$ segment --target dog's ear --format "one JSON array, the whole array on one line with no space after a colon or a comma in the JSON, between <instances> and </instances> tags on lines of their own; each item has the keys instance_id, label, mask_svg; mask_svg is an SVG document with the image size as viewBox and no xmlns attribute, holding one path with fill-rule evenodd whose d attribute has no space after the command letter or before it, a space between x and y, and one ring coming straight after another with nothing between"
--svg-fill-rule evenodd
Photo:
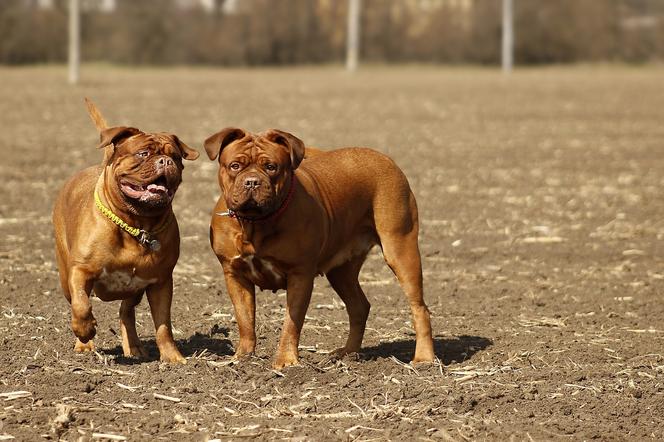
<instances>
[{"instance_id":1,"label":"dog's ear","mask_svg":"<svg viewBox=\"0 0 664 442\"><path fill-rule=\"evenodd\" d=\"M210 160L215 160L220 154L225 147L234 141L242 138L246 135L245 131L239 128L228 127L207 138L204 142L204 147Z\"/></svg>"},{"instance_id":2,"label":"dog's ear","mask_svg":"<svg viewBox=\"0 0 664 442\"><path fill-rule=\"evenodd\" d=\"M180 140L177 136L173 134L169 134L175 144L180 150L184 159L189 160L196 160L199 156L199 152L194 149L190 147Z\"/></svg>"},{"instance_id":3,"label":"dog's ear","mask_svg":"<svg viewBox=\"0 0 664 442\"><path fill-rule=\"evenodd\" d=\"M304 158L305 148L303 141L290 133L275 129L271 129L266 131L263 136L268 140L284 147L288 150L290 155L292 168L296 169Z\"/></svg>"},{"instance_id":4,"label":"dog's ear","mask_svg":"<svg viewBox=\"0 0 664 442\"><path fill-rule=\"evenodd\" d=\"M139 129L133 127L119 126L105 129L100 132L100 142L97 148L102 148L112 144L116 145L121 141L134 135L141 133Z\"/></svg>"}]
</instances>

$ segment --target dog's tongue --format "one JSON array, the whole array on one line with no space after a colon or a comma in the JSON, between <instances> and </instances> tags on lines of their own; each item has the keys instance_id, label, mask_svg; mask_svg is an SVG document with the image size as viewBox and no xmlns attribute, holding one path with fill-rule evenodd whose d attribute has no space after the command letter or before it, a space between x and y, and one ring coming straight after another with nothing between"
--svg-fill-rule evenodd
<instances>
[{"instance_id":1,"label":"dog's tongue","mask_svg":"<svg viewBox=\"0 0 664 442\"><path fill-rule=\"evenodd\" d=\"M167 192L168 190L165 186L156 184L151 184L147 186L147 190L150 192L156 193L163 192Z\"/></svg>"}]
</instances>

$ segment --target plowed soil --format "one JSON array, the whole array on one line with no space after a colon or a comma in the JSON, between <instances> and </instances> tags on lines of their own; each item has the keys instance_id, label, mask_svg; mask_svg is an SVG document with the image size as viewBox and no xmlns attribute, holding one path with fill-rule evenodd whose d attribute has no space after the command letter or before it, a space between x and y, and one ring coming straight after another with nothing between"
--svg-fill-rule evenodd
<instances>
[{"instance_id":1,"label":"plowed soil","mask_svg":"<svg viewBox=\"0 0 664 442\"><path fill-rule=\"evenodd\" d=\"M67 87L61 66L0 70L0 439L33 440L214 440L626 440L664 440L664 97L664 68L590 67L527 69L506 77L491 69L367 68L352 77L335 68L255 70L176 69L166 70L85 66L81 86ZM301 365L278 372L270 368L284 314L285 293L258 292L258 352L237 364L231 357L238 335L219 265L207 242L210 212L218 195L215 164L204 156L188 165L174 205L182 233L182 252L175 274L174 324L176 338L189 363L178 367L159 362L150 314L145 300L137 309L138 330L152 357L147 362L123 358L119 340L118 303L92 302L98 322L97 353L74 354L68 305L58 285L50 213L58 187L74 172L102 160L95 147L98 137L83 106L83 96L91 96L112 124L134 125L151 131L171 131L202 152L202 140L225 125L259 131L275 126L319 147L372 146L392 156L407 174L419 202L426 299L432 313L438 363L409 366L415 342L408 307L400 288L377 250L371 253L360 278L372 306L362 352L332 362L327 352L344 344L348 327L345 309L324 278L317 280L301 343Z\"/></svg>"}]
</instances>

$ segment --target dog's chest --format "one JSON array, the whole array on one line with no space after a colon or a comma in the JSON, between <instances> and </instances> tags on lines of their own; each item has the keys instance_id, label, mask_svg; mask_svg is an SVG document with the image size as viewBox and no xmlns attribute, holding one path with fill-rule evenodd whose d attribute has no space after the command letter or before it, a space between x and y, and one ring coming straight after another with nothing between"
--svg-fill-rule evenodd
<instances>
[{"instance_id":1,"label":"dog's chest","mask_svg":"<svg viewBox=\"0 0 664 442\"><path fill-rule=\"evenodd\" d=\"M125 270L114 270L110 271L104 268L96 281L95 286L97 294L102 291L113 293L124 293L137 292L143 290L149 285L157 282L157 278L144 279L129 271Z\"/></svg>"},{"instance_id":2,"label":"dog's chest","mask_svg":"<svg viewBox=\"0 0 664 442\"><path fill-rule=\"evenodd\" d=\"M268 259L258 257L252 254L234 256L230 262L231 266L235 272L240 274L260 288L270 290L286 289L286 275L284 271L280 269L278 264Z\"/></svg>"}]
</instances>

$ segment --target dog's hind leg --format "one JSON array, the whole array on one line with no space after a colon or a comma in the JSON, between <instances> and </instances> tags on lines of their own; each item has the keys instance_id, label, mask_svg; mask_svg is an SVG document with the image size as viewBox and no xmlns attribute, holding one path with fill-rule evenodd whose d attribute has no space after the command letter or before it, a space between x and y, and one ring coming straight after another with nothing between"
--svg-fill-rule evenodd
<instances>
[{"instance_id":1,"label":"dog's hind leg","mask_svg":"<svg viewBox=\"0 0 664 442\"><path fill-rule=\"evenodd\" d=\"M423 283L421 261L418 243L418 217L415 199L404 178L404 185L397 194L401 193L403 197L399 198L394 195L385 195L383 200L388 198L392 201L377 201L377 203L390 204L391 209L376 211L375 223L385 261L395 274L401 286L405 293L411 309L413 324L416 334L416 347L413 362L432 362L434 358L433 344L430 317L430 313L423 299Z\"/></svg>"},{"instance_id":2,"label":"dog's hind leg","mask_svg":"<svg viewBox=\"0 0 664 442\"><path fill-rule=\"evenodd\" d=\"M329 271L326 276L332 287L340 297L345 304L349 319L349 334L345 346L334 351L336 357L341 357L347 354L359 351L361 346L370 309L370 304L365 295L358 281L358 275L367 255L365 254L353 258L349 261Z\"/></svg>"},{"instance_id":3,"label":"dog's hind leg","mask_svg":"<svg viewBox=\"0 0 664 442\"><path fill-rule=\"evenodd\" d=\"M71 296L69 286L68 273L68 267L66 261L62 255L60 248L58 247L56 250L56 259L59 272L59 277L61 286L65 297L70 304L71 302Z\"/></svg>"},{"instance_id":4,"label":"dog's hind leg","mask_svg":"<svg viewBox=\"0 0 664 442\"><path fill-rule=\"evenodd\" d=\"M125 357L134 357L147 358L148 355L141 343L136 330L135 317L135 308L142 300L143 295L142 293L133 297L125 299L121 302L119 313L123 353Z\"/></svg>"}]
</instances>

